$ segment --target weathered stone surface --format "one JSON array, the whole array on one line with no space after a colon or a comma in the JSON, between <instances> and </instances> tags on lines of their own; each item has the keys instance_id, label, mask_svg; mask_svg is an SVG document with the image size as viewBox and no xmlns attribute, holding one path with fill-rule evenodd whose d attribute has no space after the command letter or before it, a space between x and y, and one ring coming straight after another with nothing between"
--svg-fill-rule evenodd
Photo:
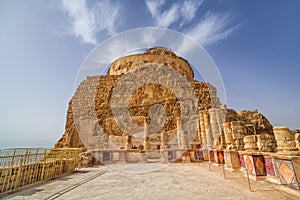
<instances>
[{"instance_id":1,"label":"weathered stone surface","mask_svg":"<svg viewBox=\"0 0 300 200\"><path fill-rule=\"evenodd\" d=\"M194 76L193 71L188 62L182 58L178 57L168 49L162 48L153 48L141 54L126 56L113 62L106 75L89 77L80 84L77 89L69 104L66 121L65 132L61 139L57 142L56 147L80 147L84 149L109 149L113 148L126 149L136 148L154 150L161 147L164 148L183 147L190 148L196 144L200 144L200 148L209 149L215 148L222 150L227 144L227 149L233 149L240 150L244 148L244 136L253 134L247 126L247 124L252 124L255 128L256 134L267 134L274 138L272 126L266 118L256 110L237 112L231 109L227 109L218 98L216 89L210 83L193 80ZM190 102L187 96L180 100L169 88L162 85L156 84L148 84L138 88L135 91L130 97L128 106L131 119L134 123L142 127L145 126L144 118L149 118L150 122L149 111L152 106L159 104L166 112L166 116L164 126L157 134L153 134L146 140L135 138L131 140L121 138L128 136L119 127L113 115L111 101L113 91L116 85L123 75L144 65L149 63L162 64L170 67L178 72L188 80L197 99L199 114L198 119L199 123L199 127L190 127L196 130L196 135L191 139L180 131L187 131L185 126L177 122L181 115L180 101ZM89 141L97 141L97 143L85 148L83 144ZM89 136L85 138L80 138L81 133L88 133ZM276 144L274 140L267 139L272 145ZM191 140L193 143L187 144L185 140ZM116 141L115 137L121 137ZM112 143L118 144L115 147Z\"/></svg>"},{"instance_id":2,"label":"weathered stone surface","mask_svg":"<svg viewBox=\"0 0 300 200\"><path fill-rule=\"evenodd\" d=\"M276 147L275 138L273 135L267 134L260 134L256 136L257 138L257 142L258 150L264 152L270 152L274 150L275 150Z\"/></svg>"},{"instance_id":3,"label":"weathered stone surface","mask_svg":"<svg viewBox=\"0 0 300 200\"><path fill-rule=\"evenodd\" d=\"M289 128L287 127L282 126L278 126L273 128L276 140L279 141L290 141L295 139L295 133L291 132Z\"/></svg>"},{"instance_id":4,"label":"weathered stone surface","mask_svg":"<svg viewBox=\"0 0 300 200\"><path fill-rule=\"evenodd\" d=\"M296 146L296 139L295 132L293 132L287 127L282 126L278 126L273 128L276 141L277 145L278 153L283 154L298 154L299 152L298 148Z\"/></svg>"},{"instance_id":5,"label":"weathered stone surface","mask_svg":"<svg viewBox=\"0 0 300 200\"><path fill-rule=\"evenodd\" d=\"M121 75L133 69L145 64L150 63L164 64L169 66L173 68L177 71L181 73L184 77L191 81L193 80L194 76L194 75L193 71L188 62L184 59L180 57L178 57L171 51L167 49L163 48L153 48L148 50L143 54L138 54L126 56L116 60L112 64L108 72L108 75Z\"/></svg>"}]
</instances>

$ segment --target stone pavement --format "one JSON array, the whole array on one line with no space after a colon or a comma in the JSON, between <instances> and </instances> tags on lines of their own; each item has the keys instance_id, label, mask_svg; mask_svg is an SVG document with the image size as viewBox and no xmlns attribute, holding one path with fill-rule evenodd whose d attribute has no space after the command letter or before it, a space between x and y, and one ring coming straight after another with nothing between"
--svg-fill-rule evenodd
<instances>
[{"instance_id":1,"label":"stone pavement","mask_svg":"<svg viewBox=\"0 0 300 200\"><path fill-rule=\"evenodd\" d=\"M251 193L249 190L247 178L242 177L241 172L231 172L225 171L225 178L221 166L211 166L209 171L208 162L194 164L170 164L170 165L158 163L146 164L122 164L106 166L99 166L81 169L72 174L48 181L42 183L28 189L23 190L4 197L3 199L81 199L108 199L113 200L124 199L139 199L143 200L154 199L170 199L175 200L180 199L253 199L257 200L262 199L299 199L296 197L275 189L274 185L263 181L251 181Z\"/></svg>"}]
</instances>

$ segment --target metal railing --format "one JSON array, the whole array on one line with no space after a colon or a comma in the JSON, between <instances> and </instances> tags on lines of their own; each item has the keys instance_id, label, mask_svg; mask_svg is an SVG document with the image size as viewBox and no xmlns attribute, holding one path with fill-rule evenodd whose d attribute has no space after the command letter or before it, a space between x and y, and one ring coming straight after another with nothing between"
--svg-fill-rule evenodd
<instances>
[{"instance_id":1,"label":"metal railing","mask_svg":"<svg viewBox=\"0 0 300 200\"><path fill-rule=\"evenodd\" d=\"M72 172L79 167L80 159L79 155L82 149L78 148L52 148L54 149L46 148L16 148L12 149L0 149L0 195L10 192L14 191L20 188L37 182L54 178L66 173Z\"/></svg>"}]
</instances>

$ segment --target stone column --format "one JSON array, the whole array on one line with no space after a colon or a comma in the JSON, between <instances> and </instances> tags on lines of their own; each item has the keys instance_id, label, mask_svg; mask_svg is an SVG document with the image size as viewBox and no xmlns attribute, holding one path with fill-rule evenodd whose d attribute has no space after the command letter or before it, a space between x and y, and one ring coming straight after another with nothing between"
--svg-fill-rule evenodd
<instances>
[{"instance_id":1,"label":"stone column","mask_svg":"<svg viewBox=\"0 0 300 200\"><path fill-rule=\"evenodd\" d=\"M208 149L212 149L213 145L213 139L211 131L210 120L209 114L207 113L204 114L204 119L205 129L206 135L207 147Z\"/></svg>"},{"instance_id":2,"label":"stone column","mask_svg":"<svg viewBox=\"0 0 300 200\"><path fill-rule=\"evenodd\" d=\"M269 134L258 134L260 135L256 135L258 151L267 152L271 152L272 150L274 138L274 136Z\"/></svg>"},{"instance_id":3,"label":"stone column","mask_svg":"<svg viewBox=\"0 0 300 200\"><path fill-rule=\"evenodd\" d=\"M226 114L226 110L225 108L221 108L217 110L217 118L219 130L220 137L219 135L220 141L219 148L222 149L226 148L225 138L223 128L223 123L225 122Z\"/></svg>"},{"instance_id":4,"label":"stone column","mask_svg":"<svg viewBox=\"0 0 300 200\"><path fill-rule=\"evenodd\" d=\"M182 130L180 132L180 144L181 144L180 148L182 149L186 149L187 147L187 136L186 138L187 132Z\"/></svg>"},{"instance_id":5,"label":"stone column","mask_svg":"<svg viewBox=\"0 0 300 200\"><path fill-rule=\"evenodd\" d=\"M108 149L109 145L109 135L108 134L104 134L103 141L104 141L103 148L104 149Z\"/></svg>"},{"instance_id":6,"label":"stone column","mask_svg":"<svg viewBox=\"0 0 300 200\"><path fill-rule=\"evenodd\" d=\"M181 148L181 144L180 140L181 140L180 134L181 128L181 118L179 117L176 118L177 132L177 140L178 148Z\"/></svg>"},{"instance_id":7,"label":"stone column","mask_svg":"<svg viewBox=\"0 0 300 200\"><path fill-rule=\"evenodd\" d=\"M132 148L132 137L133 136L129 135L124 136L126 137L125 148L125 150L128 150Z\"/></svg>"},{"instance_id":8,"label":"stone column","mask_svg":"<svg viewBox=\"0 0 300 200\"><path fill-rule=\"evenodd\" d=\"M202 143L202 140L200 128L197 132L198 140L201 146Z\"/></svg>"},{"instance_id":9,"label":"stone column","mask_svg":"<svg viewBox=\"0 0 300 200\"><path fill-rule=\"evenodd\" d=\"M202 144L201 145L203 149L206 149L207 148L206 135L205 129L204 118L204 111L200 111L200 131Z\"/></svg>"},{"instance_id":10,"label":"stone column","mask_svg":"<svg viewBox=\"0 0 300 200\"><path fill-rule=\"evenodd\" d=\"M245 129L241 121L233 121L231 122L232 136L235 143L235 146L237 150L244 150L244 143L243 139L245 134Z\"/></svg>"},{"instance_id":11,"label":"stone column","mask_svg":"<svg viewBox=\"0 0 300 200\"><path fill-rule=\"evenodd\" d=\"M166 148L165 140L164 136L164 132L162 131L161 131L161 148L160 146L161 150L167 149Z\"/></svg>"},{"instance_id":12,"label":"stone column","mask_svg":"<svg viewBox=\"0 0 300 200\"><path fill-rule=\"evenodd\" d=\"M211 132L213 137L212 146L212 147L216 147L215 146L219 138L220 132L219 133L219 128L217 118L217 110L213 108L211 108L210 110L209 108L210 120Z\"/></svg>"},{"instance_id":13,"label":"stone column","mask_svg":"<svg viewBox=\"0 0 300 200\"><path fill-rule=\"evenodd\" d=\"M245 144L244 147L245 151L257 151L258 149L257 144L257 140L256 135L248 135L249 136L245 136L243 139Z\"/></svg>"},{"instance_id":14,"label":"stone column","mask_svg":"<svg viewBox=\"0 0 300 200\"><path fill-rule=\"evenodd\" d=\"M149 132L147 120L147 117L144 117L144 140L143 144L144 148L144 151L147 151L148 150L149 136Z\"/></svg>"},{"instance_id":15,"label":"stone column","mask_svg":"<svg viewBox=\"0 0 300 200\"><path fill-rule=\"evenodd\" d=\"M273 129L277 145L278 153L281 154L292 154L297 153L298 149L296 146L295 135L296 134L292 133L288 127L280 126L276 127L273 127Z\"/></svg>"},{"instance_id":16,"label":"stone column","mask_svg":"<svg viewBox=\"0 0 300 200\"><path fill-rule=\"evenodd\" d=\"M221 134L223 130L223 124L225 121L225 114L226 114L224 109L220 108L221 109L217 109L216 112L216 116L218 127L219 133Z\"/></svg>"},{"instance_id":17,"label":"stone column","mask_svg":"<svg viewBox=\"0 0 300 200\"><path fill-rule=\"evenodd\" d=\"M233 140L231 127L231 123L229 122L224 122L223 125L223 129L225 138L226 148L228 150L233 149L235 145L233 144Z\"/></svg>"}]
</instances>

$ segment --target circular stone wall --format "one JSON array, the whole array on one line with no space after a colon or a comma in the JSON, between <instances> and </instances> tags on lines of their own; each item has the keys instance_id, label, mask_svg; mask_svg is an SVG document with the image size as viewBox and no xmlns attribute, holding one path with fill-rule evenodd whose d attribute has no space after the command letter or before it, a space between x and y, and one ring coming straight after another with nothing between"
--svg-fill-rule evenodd
<instances>
[{"instance_id":1,"label":"circular stone wall","mask_svg":"<svg viewBox=\"0 0 300 200\"><path fill-rule=\"evenodd\" d=\"M192 81L194 77L194 75L193 71L188 62L184 59L180 57L177 57L175 53L168 49L159 47L160 48L152 48L148 50L143 54L138 54L126 56L118 59L112 63L108 71L107 75L121 75L129 71L130 70L140 66L144 66L142 65L152 63L159 64L163 64L167 65L171 67L183 75L187 80Z\"/></svg>"}]
</instances>

